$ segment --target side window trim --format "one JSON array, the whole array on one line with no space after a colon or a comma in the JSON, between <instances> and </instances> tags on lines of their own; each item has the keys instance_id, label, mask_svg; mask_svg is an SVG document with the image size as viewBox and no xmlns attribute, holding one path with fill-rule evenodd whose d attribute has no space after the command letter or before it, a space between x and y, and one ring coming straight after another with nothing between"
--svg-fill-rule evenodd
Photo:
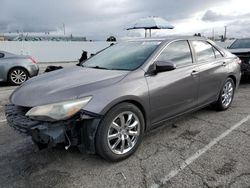
<instances>
[{"instance_id":1,"label":"side window trim","mask_svg":"<svg viewBox=\"0 0 250 188\"><path fill-rule=\"evenodd\" d=\"M192 59L192 64L195 64L196 63L196 59L195 52L190 40L187 40L189 47Z\"/></svg>"},{"instance_id":2,"label":"side window trim","mask_svg":"<svg viewBox=\"0 0 250 188\"><path fill-rule=\"evenodd\" d=\"M192 51L193 59L193 63L195 64L199 63L197 59L196 52L192 43L192 41L196 41L192 39L189 39L188 41L190 45Z\"/></svg>"},{"instance_id":3,"label":"side window trim","mask_svg":"<svg viewBox=\"0 0 250 188\"><path fill-rule=\"evenodd\" d=\"M219 58L220 58L224 57L224 53L223 55L222 52L217 48L213 45L211 44L213 47L213 48L215 55L216 59ZM215 51L216 49L221 55L221 57L217 57Z\"/></svg>"},{"instance_id":4,"label":"side window trim","mask_svg":"<svg viewBox=\"0 0 250 188\"><path fill-rule=\"evenodd\" d=\"M216 46L214 42L207 41L210 45L214 47L221 55L223 57L225 57L225 55L223 51L221 50L223 49L219 49L222 47Z\"/></svg>"}]
</instances>

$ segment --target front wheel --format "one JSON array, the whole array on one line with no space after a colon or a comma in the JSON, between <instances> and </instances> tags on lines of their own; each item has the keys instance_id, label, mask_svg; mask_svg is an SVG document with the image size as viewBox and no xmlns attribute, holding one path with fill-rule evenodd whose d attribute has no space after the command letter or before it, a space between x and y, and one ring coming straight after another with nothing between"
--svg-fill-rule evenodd
<instances>
[{"instance_id":1,"label":"front wheel","mask_svg":"<svg viewBox=\"0 0 250 188\"><path fill-rule=\"evenodd\" d=\"M223 85L222 89L221 89L219 98L216 103L215 105L216 105L217 110L222 110L220 111L228 109L230 107L233 100L235 90L235 86L234 81L230 78L229 77Z\"/></svg>"},{"instance_id":2,"label":"front wheel","mask_svg":"<svg viewBox=\"0 0 250 188\"><path fill-rule=\"evenodd\" d=\"M145 126L144 119L143 115L139 108L134 105L130 103L121 103L114 107L107 113L99 126L97 133L96 140L96 147L98 154L107 160L112 161L119 161L124 159L128 157L134 153L138 147L142 139L144 131Z\"/></svg>"}]
</instances>

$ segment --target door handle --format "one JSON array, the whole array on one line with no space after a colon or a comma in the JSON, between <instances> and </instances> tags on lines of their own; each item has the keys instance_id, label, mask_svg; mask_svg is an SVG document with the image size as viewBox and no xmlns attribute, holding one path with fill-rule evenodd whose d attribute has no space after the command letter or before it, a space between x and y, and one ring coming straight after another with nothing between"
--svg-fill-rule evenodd
<instances>
[{"instance_id":1,"label":"door handle","mask_svg":"<svg viewBox=\"0 0 250 188\"><path fill-rule=\"evenodd\" d=\"M191 73L191 76L195 76L199 74L199 72L195 70L194 69Z\"/></svg>"},{"instance_id":2,"label":"door handle","mask_svg":"<svg viewBox=\"0 0 250 188\"><path fill-rule=\"evenodd\" d=\"M226 66L226 62L224 62L223 61L222 66Z\"/></svg>"}]
</instances>

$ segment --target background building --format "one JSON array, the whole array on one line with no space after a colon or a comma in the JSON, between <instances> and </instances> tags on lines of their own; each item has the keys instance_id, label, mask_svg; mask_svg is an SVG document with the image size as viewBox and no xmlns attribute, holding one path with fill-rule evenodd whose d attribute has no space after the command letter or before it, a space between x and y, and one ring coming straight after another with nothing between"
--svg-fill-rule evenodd
<instances>
[{"instance_id":1,"label":"background building","mask_svg":"<svg viewBox=\"0 0 250 188\"><path fill-rule=\"evenodd\" d=\"M6 33L2 34L2 39L8 41L86 41L86 37L80 36L66 35L60 35L45 33ZM1 39L1 34L0 37Z\"/></svg>"}]
</instances>

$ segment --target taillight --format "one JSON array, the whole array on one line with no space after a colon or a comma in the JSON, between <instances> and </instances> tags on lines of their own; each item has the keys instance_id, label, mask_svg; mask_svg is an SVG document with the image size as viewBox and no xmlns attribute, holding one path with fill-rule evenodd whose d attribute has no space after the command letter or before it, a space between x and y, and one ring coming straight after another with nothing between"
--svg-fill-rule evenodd
<instances>
[{"instance_id":1,"label":"taillight","mask_svg":"<svg viewBox=\"0 0 250 188\"><path fill-rule=\"evenodd\" d=\"M36 61L31 57L28 58L30 59L32 63L36 64Z\"/></svg>"},{"instance_id":2,"label":"taillight","mask_svg":"<svg viewBox=\"0 0 250 188\"><path fill-rule=\"evenodd\" d=\"M242 62L240 58L237 58L236 61L236 63L241 64Z\"/></svg>"}]
</instances>

